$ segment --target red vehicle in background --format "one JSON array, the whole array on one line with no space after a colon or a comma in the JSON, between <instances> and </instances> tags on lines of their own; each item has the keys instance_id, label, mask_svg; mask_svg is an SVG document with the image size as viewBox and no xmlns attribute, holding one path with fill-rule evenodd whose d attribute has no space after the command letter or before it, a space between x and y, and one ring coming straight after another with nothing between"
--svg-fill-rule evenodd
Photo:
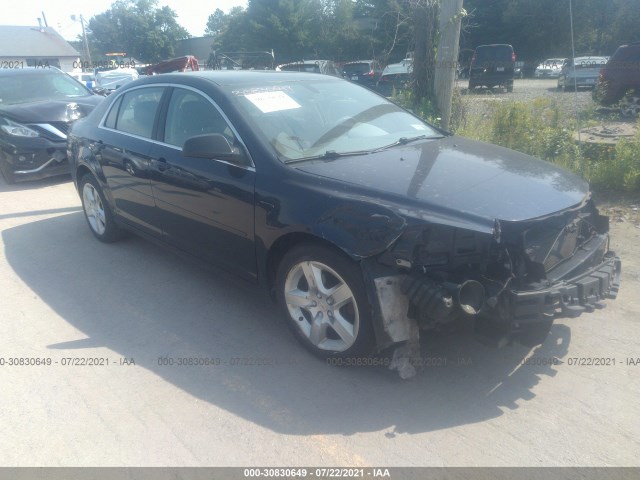
<instances>
[{"instance_id":1,"label":"red vehicle in background","mask_svg":"<svg viewBox=\"0 0 640 480\"><path fill-rule=\"evenodd\" d=\"M603 105L607 106L618 104L622 115L631 117L640 115L640 41L620 46L600 71L599 80L593 95L594 100Z\"/></svg>"},{"instance_id":2,"label":"red vehicle in background","mask_svg":"<svg viewBox=\"0 0 640 480\"><path fill-rule=\"evenodd\" d=\"M194 71L198 71L200 70L197 58L191 55L174 58L161 62L147 68L147 75L151 75L163 73Z\"/></svg>"}]
</instances>

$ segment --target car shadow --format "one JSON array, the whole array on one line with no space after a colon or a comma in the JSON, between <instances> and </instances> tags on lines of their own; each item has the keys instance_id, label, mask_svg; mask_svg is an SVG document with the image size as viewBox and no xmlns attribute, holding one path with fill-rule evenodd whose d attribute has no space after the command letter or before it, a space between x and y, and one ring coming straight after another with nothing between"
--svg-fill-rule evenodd
<instances>
[{"instance_id":1,"label":"car shadow","mask_svg":"<svg viewBox=\"0 0 640 480\"><path fill-rule=\"evenodd\" d=\"M80 211L16 226L2 232L6 260L23 282L63 320L80 331L75 335L62 334L55 344L33 345L35 353L55 359L88 356L86 348L105 347L113 351L112 362L122 357L135 360L135 365L117 368L145 368L190 394L273 431L296 435L325 434L354 434L358 432L386 430L385 436L436 430L498 418L505 409L516 409L535 396L534 388L542 378L557 373L549 360L565 357L571 338L569 327L555 324L547 341L533 352L533 361L525 361L531 350L518 345L497 350L477 344L470 334L426 336L423 342L423 367L414 381L403 381L384 366L333 367L307 353L292 337L273 303L256 287L224 272L208 270L137 237L115 244L102 244L93 238ZM169 358L206 358L219 365L183 366L167 365Z\"/></svg>"}]
</instances>

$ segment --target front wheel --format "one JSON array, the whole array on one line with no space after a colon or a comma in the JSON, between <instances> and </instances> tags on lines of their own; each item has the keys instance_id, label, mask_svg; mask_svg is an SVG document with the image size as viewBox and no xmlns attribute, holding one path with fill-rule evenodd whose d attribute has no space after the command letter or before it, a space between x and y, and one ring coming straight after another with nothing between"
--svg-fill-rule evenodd
<instances>
[{"instance_id":1,"label":"front wheel","mask_svg":"<svg viewBox=\"0 0 640 480\"><path fill-rule=\"evenodd\" d=\"M370 353L374 343L371 309L368 303L363 278L358 265L342 254L317 244L301 244L286 253L279 265L276 277L277 296L290 328L301 343L314 354L322 358L337 357L346 358Z\"/></svg>"},{"instance_id":2,"label":"front wheel","mask_svg":"<svg viewBox=\"0 0 640 480\"><path fill-rule=\"evenodd\" d=\"M620 102L620 111L623 116L634 117L640 115L640 92L635 94L629 94L624 97Z\"/></svg>"},{"instance_id":3,"label":"front wheel","mask_svg":"<svg viewBox=\"0 0 640 480\"><path fill-rule=\"evenodd\" d=\"M98 240L106 243L110 243L119 240L125 236L125 232L118 227L113 219L113 215L100 186L97 180L91 175L87 174L80 180L80 189L83 208L86 219L91 231Z\"/></svg>"}]
</instances>

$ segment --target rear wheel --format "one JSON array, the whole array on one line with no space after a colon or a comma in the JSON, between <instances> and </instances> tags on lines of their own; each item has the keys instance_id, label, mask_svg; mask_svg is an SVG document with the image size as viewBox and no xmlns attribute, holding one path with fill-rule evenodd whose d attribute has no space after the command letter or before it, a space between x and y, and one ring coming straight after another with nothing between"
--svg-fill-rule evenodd
<instances>
[{"instance_id":1,"label":"rear wheel","mask_svg":"<svg viewBox=\"0 0 640 480\"><path fill-rule=\"evenodd\" d=\"M322 358L337 357L345 358L371 353L374 340L371 313L361 272L358 265L342 254L318 244L306 243L295 247L285 254L279 265L276 277L277 296L287 320L288 325L301 343L314 354Z\"/></svg>"},{"instance_id":2,"label":"rear wheel","mask_svg":"<svg viewBox=\"0 0 640 480\"><path fill-rule=\"evenodd\" d=\"M119 240L127 234L117 226L113 218L113 215L100 186L97 180L92 175L88 174L80 180L80 189L83 208L86 219L91 231L98 240L106 243L110 243Z\"/></svg>"}]
</instances>

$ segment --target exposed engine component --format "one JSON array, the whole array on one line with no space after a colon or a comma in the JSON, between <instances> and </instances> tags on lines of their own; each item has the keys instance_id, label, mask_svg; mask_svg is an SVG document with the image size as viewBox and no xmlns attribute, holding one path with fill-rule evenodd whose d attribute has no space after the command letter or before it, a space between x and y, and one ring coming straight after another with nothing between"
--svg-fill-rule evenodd
<instances>
[{"instance_id":1,"label":"exposed engine component","mask_svg":"<svg viewBox=\"0 0 640 480\"><path fill-rule=\"evenodd\" d=\"M474 280L468 280L461 284L448 282L438 283L428 277L413 275L406 277L402 284L402 291L408 298L413 311L413 316L417 317L423 327L432 327L439 323L447 323L450 319L451 315L458 307L467 314L472 315L478 314L484 303L485 295L485 289L481 283Z\"/></svg>"}]
</instances>

